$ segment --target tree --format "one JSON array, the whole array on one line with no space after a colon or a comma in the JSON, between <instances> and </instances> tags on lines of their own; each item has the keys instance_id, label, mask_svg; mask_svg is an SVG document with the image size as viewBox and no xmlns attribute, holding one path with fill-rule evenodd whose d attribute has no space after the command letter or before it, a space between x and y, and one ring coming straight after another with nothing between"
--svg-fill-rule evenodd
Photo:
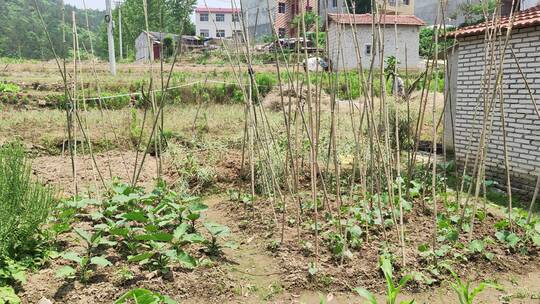
<instances>
[{"instance_id":1,"label":"tree","mask_svg":"<svg viewBox=\"0 0 540 304\"><path fill-rule=\"evenodd\" d=\"M34 0L11 0L9 1L0 1L0 11L3 15L0 19L0 56L48 60L53 57L50 45L40 20ZM87 34L88 30L86 24L86 12L89 19L90 32L94 33L98 31L99 24L103 22L103 12L94 10L83 11L69 5L65 5L66 36L68 40L67 44L63 44L62 25L62 11L61 0L37 0L37 7L43 19L48 32L51 38L53 48L59 57L70 55L72 46L71 37L71 14L75 11L80 43L90 50L89 38L93 37Z\"/></svg>"},{"instance_id":2,"label":"tree","mask_svg":"<svg viewBox=\"0 0 540 304\"><path fill-rule=\"evenodd\" d=\"M371 13L372 11L372 0L347 0L347 5L350 13L361 14L367 13Z\"/></svg>"},{"instance_id":3,"label":"tree","mask_svg":"<svg viewBox=\"0 0 540 304\"><path fill-rule=\"evenodd\" d=\"M167 3L171 17L179 27L179 33L183 34L194 35L195 33L195 29L190 17L195 7L197 0L168 0Z\"/></svg>"},{"instance_id":4,"label":"tree","mask_svg":"<svg viewBox=\"0 0 540 304\"><path fill-rule=\"evenodd\" d=\"M460 27L477 24L481 22L485 21L485 13L488 17L493 14L497 5L497 0L489 0L487 1L482 1L476 4L472 3L465 3L461 4L458 8L459 13L463 14L465 20L463 24L460 25Z\"/></svg>"},{"instance_id":5,"label":"tree","mask_svg":"<svg viewBox=\"0 0 540 304\"><path fill-rule=\"evenodd\" d=\"M291 23L292 26L300 29L300 33L304 33L304 28L301 26L303 25L302 18L304 19L304 23L306 27L306 32L310 31L311 30L316 26L320 26L321 24L320 20L320 16L313 12L309 11L295 16Z\"/></svg>"},{"instance_id":6,"label":"tree","mask_svg":"<svg viewBox=\"0 0 540 304\"><path fill-rule=\"evenodd\" d=\"M425 27L420 30L419 47L420 56L427 58L432 58L434 54L436 49L434 43L434 27ZM455 30L455 27L447 26L445 29L441 28L438 32L439 37L438 42L438 51L440 52L451 47L454 43L454 39L446 39L442 38L448 33Z\"/></svg>"}]
</instances>

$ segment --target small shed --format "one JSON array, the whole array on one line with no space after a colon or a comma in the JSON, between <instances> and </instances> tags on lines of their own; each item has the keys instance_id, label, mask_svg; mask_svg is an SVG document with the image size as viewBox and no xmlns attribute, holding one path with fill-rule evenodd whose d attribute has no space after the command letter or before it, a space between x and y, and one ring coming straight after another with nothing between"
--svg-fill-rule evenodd
<instances>
[{"instance_id":1,"label":"small shed","mask_svg":"<svg viewBox=\"0 0 540 304\"><path fill-rule=\"evenodd\" d=\"M153 57L152 60L158 60L161 58L162 44L167 37L172 38L175 48L180 41L179 35L169 33L157 32L149 32L143 31L135 40L136 57L136 61L140 62L143 61L149 61L151 56L150 55L150 49L148 46L148 38L150 38L150 42L152 45L152 49L151 47ZM194 36L182 35L180 44L182 48L190 49L193 48L200 48L204 47L204 39Z\"/></svg>"},{"instance_id":2,"label":"small shed","mask_svg":"<svg viewBox=\"0 0 540 304\"><path fill-rule=\"evenodd\" d=\"M502 190L506 190L507 180L506 159L508 160L512 193L530 199L538 188L540 168L540 5L526 10L515 13L514 18L506 16L496 20L462 28L447 35L457 40L457 45L452 52L448 52L447 86L448 96L444 119L445 131L444 141L447 152L454 152L456 162L461 168L468 167L467 175L476 177L479 170L484 170L487 179L497 181ZM512 20L513 22L507 46L504 47ZM493 37L486 41L486 28ZM501 84L497 85L496 76L501 75Z\"/></svg>"},{"instance_id":3,"label":"small shed","mask_svg":"<svg viewBox=\"0 0 540 304\"><path fill-rule=\"evenodd\" d=\"M328 14L329 23L327 32L329 49L329 56L335 70L349 70L357 68L359 60L363 68L369 68L371 65L372 54L376 53L374 64L375 67L380 66L377 47L377 43L373 43L375 37L378 41L378 30L372 28L374 15L369 14ZM375 24L381 24L382 32L381 38L384 38L384 51L385 57L395 56L402 67L417 68L420 62L419 49L419 28L426 24L418 17L411 15L381 15L375 17ZM395 30L394 25L397 25L397 42L395 38ZM396 41L397 43L397 53L396 50Z\"/></svg>"}]
</instances>

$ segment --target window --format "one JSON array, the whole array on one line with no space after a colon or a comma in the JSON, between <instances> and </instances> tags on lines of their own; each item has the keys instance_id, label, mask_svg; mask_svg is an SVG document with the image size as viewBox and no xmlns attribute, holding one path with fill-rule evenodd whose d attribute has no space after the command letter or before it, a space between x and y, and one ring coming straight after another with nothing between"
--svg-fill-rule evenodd
<instances>
[{"instance_id":1,"label":"window","mask_svg":"<svg viewBox=\"0 0 540 304\"><path fill-rule=\"evenodd\" d=\"M209 30L205 29L201 29L200 32L200 36L203 37L204 37L208 38L209 36Z\"/></svg>"},{"instance_id":2,"label":"window","mask_svg":"<svg viewBox=\"0 0 540 304\"><path fill-rule=\"evenodd\" d=\"M279 2L278 5L278 12L283 14L286 13L286 4L282 2Z\"/></svg>"},{"instance_id":3,"label":"window","mask_svg":"<svg viewBox=\"0 0 540 304\"><path fill-rule=\"evenodd\" d=\"M279 38L284 38L286 34L286 29L284 28L279 28L278 30L278 34Z\"/></svg>"},{"instance_id":4,"label":"window","mask_svg":"<svg viewBox=\"0 0 540 304\"><path fill-rule=\"evenodd\" d=\"M332 0L332 6L333 8L337 8L338 4L338 1L336 0Z\"/></svg>"},{"instance_id":5,"label":"window","mask_svg":"<svg viewBox=\"0 0 540 304\"><path fill-rule=\"evenodd\" d=\"M225 20L225 15L223 14L216 14L216 22L224 22Z\"/></svg>"},{"instance_id":6,"label":"window","mask_svg":"<svg viewBox=\"0 0 540 304\"><path fill-rule=\"evenodd\" d=\"M388 0L388 5L391 6L395 6L396 4L396 0Z\"/></svg>"},{"instance_id":7,"label":"window","mask_svg":"<svg viewBox=\"0 0 540 304\"><path fill-rule=\"evenodd\" d=\"M313 8L310 6L306 6L306 11L308 12L312 12Z\"/></svg>"},{"instance_id":8,"label":"window","mask_svg":"<svg viewBox=\"0 0 540 304\"><path fill-rule=\"evenodd\" d=\"M295 3L293 3L292 6L292 14L294 15L298 14L298 5Z\"/></svg>"},{"instance_id":9,"label":"window","mask_svg":"<svg viewBox=\"0 0 540 304\"><path fill-rule=\"evenodd\" d=\"M200 16L200 21L207 21L209 20L209 16L208 13L201 13Z\"/></svg>"},{"instance_id":10,"label":"window","mask_svg":"<svg viewBox=\"0 0 540 304\"><path fill-rule=\"evenodd\" d=\"M216 30L216 37L220 38L224 38L225 36L225 30Z\"/></svg>"},{"instance_id":11,"label":"window","mask_svg":"<svg viewBox=\"0 0 540 304\"><path fill-rule=\"evenodd\" d=\"M232 21L235 22L239 22L240 18L239 20L239 14L237 13L233 13L232 17Z\"/></svg>"},{"instance_id":12,"label":"window","mask_svg":"<svg viewBox=\"0 0 540 304\"><path fill-rule=\"evenodd\" d=\"M401 0L403 1L403 5L409 5L410 4L410 0Z\"/></svg>"},{"instance_id":13,"label":"window","mask_svg":"<svg viewBox=\"0 0 540 304\"><path fill-rule=\"evenodd\" d=\"M365 55L371 55L372 53L372 45L370 44L365 44Z\"/></svg>"}]
</instances>

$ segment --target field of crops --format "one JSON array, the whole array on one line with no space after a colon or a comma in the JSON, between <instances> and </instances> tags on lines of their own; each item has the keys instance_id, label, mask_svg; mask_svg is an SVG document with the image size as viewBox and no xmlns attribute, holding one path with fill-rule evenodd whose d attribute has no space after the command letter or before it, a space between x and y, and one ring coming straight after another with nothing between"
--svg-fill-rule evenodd
<instances>
[{"instance_id":1,"label":"field of crops","mask_svg":"<svg viewBox=\"0 0 540 304\"><path fill-rule=\"evenodd\" d=\"M249 75L225 64L188 64L174 68L165 90L155 83L168 79L168 71L150 83L149 65L121 64L116 78L108 75L105 63L81 72L80 82L68 83L69 99L53 62L8 64L2 73L0 127L0 303L362 303L400 303L513 303L536 303L540 297L540 218L522 209L527 204L514 197L514 209L508 210L506 196L492 181L484 180L480 198L466 193L473 183L440 148L434 155L430 149L434 126L443 112L444 98L440 88L423 84L400 101L380 87L367 102L358 73L342 74L338 80L324 73L294 74L296 85L282 80L291 74L278 75L272 65L256 65L251 108L244 101ZM442 143L442 127L434 129L439 148ZM422 75L411 71L411 82Z\"/></svg>"}]
</instances>

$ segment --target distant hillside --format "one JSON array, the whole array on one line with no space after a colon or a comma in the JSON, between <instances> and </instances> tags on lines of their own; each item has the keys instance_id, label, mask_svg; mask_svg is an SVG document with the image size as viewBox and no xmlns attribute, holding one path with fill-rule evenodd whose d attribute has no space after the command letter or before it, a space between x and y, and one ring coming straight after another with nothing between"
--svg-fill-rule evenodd
<instances>
[{"instance_id":1,"label":"distant hillside","mask_svg":"<svg viewBox=\"0 0 540 304\"><path fill-rule=\"evenodd\" d=\"M36 9L36 2L49 32L54 48L59 56L64 56L64 51L69 56L72 44L72 12L75 11L80 43L85 45L90 50L89 37L96 37L100 27L104 20L104 12L96 10L87 10L90 29L90 34L87 30L85 11L66 4L64 13L66 24L66 42L64 47L62 29L62 11L61 0L0 0L0 57L7 57L37 59L49 59L53 58L49 43ZM99 47L98 43L94 43L94 47Z\"/></svg>"}]
</instances>

